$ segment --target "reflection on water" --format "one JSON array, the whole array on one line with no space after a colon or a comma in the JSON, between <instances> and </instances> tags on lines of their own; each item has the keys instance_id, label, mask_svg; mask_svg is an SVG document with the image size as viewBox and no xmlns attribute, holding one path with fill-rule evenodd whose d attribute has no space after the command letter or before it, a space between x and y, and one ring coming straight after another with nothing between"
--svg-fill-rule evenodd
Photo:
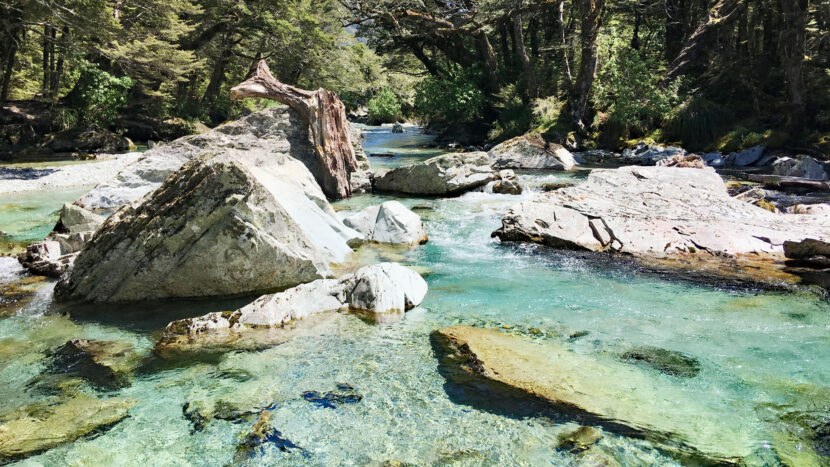
<instances>
[{"instance_id":1,"label":"reflection on water","mask_svg":"<svg viewBox=\"0 0 830 467\"><path fill-rule=\"evenodd\" d=\"M0 320L0 362L1 412L44 398L32 381L41 378L49 363L48 352L72 337L126 341L149 361L126 388L101 393L85 385L78 390L101 397L118 396L138 401L128 417L98 437L86 437L22 461L22 465L108 464L201 465L251 464L350 465L676 465L683 462L650 442L600 429L601 438L584 452L557 449L558 439L576 427L571 418L510 409L503 400L463 403L441 374L429 338L434 329L459 323L496 328L542 342L549 340L582 355L613 358L634 348L649 346L684 353L699 363L697 376L682 378L640 366L659 387L670 386L714 413L727 414L733 429L752 440L754 452L746 461L750 465L775 465L777 458L804 459L812 436L802 421L825 418L830 404L830 306L813 296L744 290L723 290L639 274L634 269L529 245L504 245L489 237L507 208L531 194L515 196L478 192L451 199L401 199L424 218L430 242L410 250L360 250L356 262L393 258L424 271L430 290L423 304L394 324L372 324L352 315L339 314L282 345L255 352L230 352L208 360L178 361L172 364L154 359L152 349L159 328L170 319L236 306L201 302L96 306L92 313L68 309L68 316L43 315L49 307L49 284L17 316ZM250 458L235 454L264 408L271 411L270 426L280 434L278 443L263 443ZM367 133L366 149L400 147L390 132L372 129ZM391 198L366 194L336 203L338 209L356 209ZM322 404L306 394L338 394L347 386L350 403ZM523 183L536 187L568 177L560 174L521 175ZM433 154L412 148L388 165ZM0 281L18 277L12 264L0 263ZM422 136L404 134L405 146ZM283 449L286 439L298 449Z\"/></svg>"}]
</instances>

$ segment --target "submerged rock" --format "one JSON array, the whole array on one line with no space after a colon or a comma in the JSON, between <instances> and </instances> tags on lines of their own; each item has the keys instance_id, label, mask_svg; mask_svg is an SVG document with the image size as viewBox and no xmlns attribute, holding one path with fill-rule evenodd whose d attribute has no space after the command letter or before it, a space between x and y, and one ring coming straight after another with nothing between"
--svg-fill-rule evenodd
<instances>
[{"instance_id":1,"label":"submerged rock","mask_svg":"<svg viewBox=\"0 0 830 467\"><path fill-rule=\"evenodd\" d=\"M156 147L144 153L138 161L125 168L113 179L100 184L76 202L79 206L94 211L111 211L118 207L137 200L145 194L159 187L166 178L190 160L208 151L222 151L236 149L271 154L274 159L280 159L284 156L289 156L305 164L318 182L322 179L322 166L310 141L308 124L294 111L285 106L274 106L251 114L236 121L219 126L202 134L184 137ZM354 146L360 141L352 140Z\"/></svg>"},{"instance_id":2,"label":"submerged rock","mask_svg":"<svg viewBox=\"0 0 830 467\"><path fill-rule=\"evenodd\" d=\"M225 296L273 290L315 280L330 274L329 263L342 261L351 250L346 242L359 235L341 223L306 167L295 159L278 153L229 150L217 155L208 153L188 163L150 195L131 206L126 206L107 219L75 261L75 265L56 287L55 294L58 299L103 302L116 302L177 297Z\"/></svg>"},{"instance_id":3,"label":"submerged rock","mask_svg":"<svg viewBox=\"0 0 830 467\"><path fill-rule=\"evenodd\" d=\"M797 241L807 237L830 238L830 219L783 214L776 214L730 197L720 176L711 168L699 169L652 167L624 167L612 170L594 170L584 183L548 193L539 194L536 198L513 207L503 219L501 228L493 233L503 241L529 241L559 248L630 253L642 258L680 261L695 260L691 267L700 268L700 261L716 262L734 259L756 260L783 258L783 243L787 240Z\"/></svg>"},{"instance_id":4,"label":"submerged rock","mask_svg":"<svg viewBox=\"0 0 830 467\"><path fill-rule=\"evenodd\" d=\"M309 391L303 392L301 396L307 401L319 407L323 408L336 409L338 405L347 404L354 404L359 402L363 399L362 395L358 394L352 386L346 383L337 384L337 390L324 393L316 391Z\"/></svg>"},{"instance_id":5,"label":"submerged rock","mask_svg":"<svg viewBox=\"0 0 830 467\"><path fill-rule=\"evenodd\" d=\"M92 432L110 427L127 416L133 402L121 398L99 399L80 395L65 401L36 403L0 416L0 463L30 456L68 442L73 441Z\"/></svg>"},{"instance_id":6,"label":"submerged rock","mask_svg":"<svg viewBox=\"0 0 830 467\"><path fill-rule=\"evenodd\" d=\"M365 241L396 244L415 245L426 243L428 238L421 218L398 201L388 201L378 205L368 207L360 211L351 213L338 213L344 224L360 233Z\"/></svg>"},{"instance_id":7,"label":"submerged rock","mask_svg":"<svg viewBox=\"0 0 830 467\"><path fill-rule=\"evenodd\" d=\"M163 354L185 351L201 351L231 346L245 333L265 328L280 328L298 320L332 311L347 311L368 315L375 320L384 320L389 316L399 316L406 311L420 304L427 292L427 284L418 273L395 263L382 263L358 269L354 274L348 274L338 279L323 279L298 286L276 294L265 295L234 312L215 312L199 317L180 320L168 324L156 349Z\"/></svg>"},{"instance_id":8,"label":"submerged rock","mask_svg":"<svg viewBox=\"0 0 830 467\"><path fill-rule=\"evenodd\" d=\"M72 339L51 353L52 361L49 368L53 373L64 374L78 374L99 387L114 389L129 385L131 375L140 362L140 357L135 351L131 344L115 341L101 341L82 339Z\"/></svg>"},{"instance_id":9,"label":"submerged rock","mask_svg":"<svg viewBox=\"0 0 830 467\"><path fill-rule=\"evenodd\" d=\"M649 346L644 346L631 349L620 355L621 359L625 361L640 362L654 368L663 373L684 378L691 378L696 376L700 370L700 363L694 358L680 352Z\"/></svg>"},{"instance_id":10,"label":"submerged rock","mask_svg":"<svg viewBox=\"0 0 830 467\"><path fill-rule=\"evenodd\" d=\"M730 419L731 415L706 406L696 399L689 396L686 388L658 380L630 365L597 356L580 355L551 343L539 344L533 341L494 330L460 326L437 330L433 335L446 377L462 384L489 390L496 401L506 394L523 395L527 400L542 403L556 411L573 414L584 420L593 420L605 428L626 434L646 437L668 448L687 454L701 456L716 462L736 462L751 453L754 447L750 434L738 431Z\"/></svg>"},{"instance_id":11,"label":"submerged rock","mask_svg":"<svg viewBox=\"0 0 830 467\"><path fill-rule=\"evenodd\" d=\"M263 410L249 432L245 433L237 447L234 461L239 463L256 456L257 452L261 450L263 446L270 443L283 452L289 452L293 450L305 451L304 449L287 439L283 437L282 433L270 425L270 420L273 413L269 410Z\"/></svg>"},{"instance_id":12,"label":"submerged rock","mask_svg":"<svg viewBox=\"0 0 830 467\"><path fill-rule=\"evenodd\" d=\"M564 432L557 437L557 448L571 452L580 452L586 450L593 444L599 441L603 437L601 431L593 427L587 426L579 426L578 428Z\"/></svg>"},{"instance_id":13,"label":"submerged rock","mask_svg":"<svg viewBox=\"0 0 830 467\"><path fill-rule=\"evenodd\" d=\"M492 148L488 153L492 166L497 169L537 169L567 171L572 170L576 164L574 157L569 151L559 144L548 143L539 135L523 135L504 142Z\"/></svg>"},{"instance_id":14,"label":"submerged rock","mask_svg":"<svg viewBox=\"0 0 830 467\"><path fill-rule=\"evenodd\" d=\"M485 185L489 182L497 179L497 173L490 167L487 153L481 152L453 153L431 158L425 161L375 174L374 181L374 187L377 191L419 195L439 196L456 195Z\"/></svg>"}]
</instances>

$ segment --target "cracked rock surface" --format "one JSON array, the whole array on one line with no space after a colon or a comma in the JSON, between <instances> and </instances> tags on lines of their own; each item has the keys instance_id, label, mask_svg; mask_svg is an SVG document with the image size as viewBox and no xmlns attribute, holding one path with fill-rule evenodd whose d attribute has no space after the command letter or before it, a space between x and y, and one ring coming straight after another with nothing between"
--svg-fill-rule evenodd
<instances>
[{"instance_id":1,"label":"cracked rock surface","mask_svg":"<svg viewBox=\"0 0 830 467\"><path fill-rule=\"evenodd\" d=\"M830 222L823 218L773 213L729 196L722 178L712 168L632 167L615 169L594 170L584 183L548 193L542 193L536 198L513 207L502 220L502 227L492 234L504 241L530 241L554 247L595 251L614 251L652 257L695 254L699 256L718 257L753 256L782 257L784 240L799 241L805 238L830 238Z\"/></svg>"}]
</instances>

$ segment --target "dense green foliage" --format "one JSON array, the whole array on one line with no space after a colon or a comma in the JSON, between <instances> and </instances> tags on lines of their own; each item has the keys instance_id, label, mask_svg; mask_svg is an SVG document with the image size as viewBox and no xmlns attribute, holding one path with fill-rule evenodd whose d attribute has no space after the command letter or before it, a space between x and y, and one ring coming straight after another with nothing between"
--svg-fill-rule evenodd
<instances>
[{"instance_id":1,"label":"dense green foliage","mask_svg":"<svg viewBox=\"0 0 830 467\"><path fill-rule=\"evenodd\" d=\"M133 80L128 77L117 78L109 73L91 65L84 64L79 67L80 75L71 93L67 96L67 100L73 110L77 112L80 121L87 124L93 124L110 125L117 117L117 112L126 104L128 91L133 85ZM72 126L67 123L62 126Z\"/></svg>"},{"instance_id":2,"label":"dense green foliage","mask_svg":"<svg viewBox=\"0 0 830 467\"><path fill-rule=\"evenodd\" d=\"M368 102L368 116L371 122L376 123L391 123L396 121L401 115L401 105L396 95L390 90L385 88Z\"/></svg>"},{"instance_id":3,"label":"dense green foliage","mask_svg":"<svg viewBox=\"0 0 830 467\"><path fill-rule=\"evenodd\" d=\"M243 80L252 62L264 57L280 81L308 89L325 88L337 91L350 110L365 108L375 122L414 117L426 123L476 122L490 126L490 139L501 139L527 131L543 131L616 147L632 139L650 138L702 148L742 145L759 140L830 152L830 0L786 0L766 2L743 0L479 0L463 3L399 0L0 0L0 13L5 19L0 30L0 84L3 100L35 99L69 104L78 115L58 111L58 126L99 121L117 125L138 115L157 119L183 118L216 124L265 104L256 101L230 102L228 88ZM113 118L122 100L116 97L87 97L104 101L98 104L67 100L84 85L85 67L132 81L125 107Z\"/></svg>"},{"instance_id":4,"label":"dense green foliage","mask_svg":"<svg viewBox=\"0 0 830 467\"><path fill-rule=\"evenodd\" d=\"M477 70L460 68L460 66L450 65L445 71L438 75L428 77L418 83L415 88L415 94L414 105L417 115L426 122L470 122L482 117L482 108L484 104L484 95L477 83L479 79Z\"/></svg>"}]
</instances>

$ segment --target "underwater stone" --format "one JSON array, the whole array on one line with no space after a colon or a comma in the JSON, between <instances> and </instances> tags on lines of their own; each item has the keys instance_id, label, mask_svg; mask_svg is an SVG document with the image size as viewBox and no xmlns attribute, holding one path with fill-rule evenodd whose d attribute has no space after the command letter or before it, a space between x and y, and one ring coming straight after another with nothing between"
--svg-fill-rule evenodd
<instances>
[{"instance_id":1,"label":"underwater stone","mask_svg":"<svg viewBox=\"0 0 830 467\"><path fill-rule=\"evenodd\" d=\"M256 456L258 451L261 451L263 446L270 443L283 452L289 452L297 450L305 453L305 450L288 439L283 437L282 433L270 425L270 420L273 413L269 410L264 410L260 414L257 420L251 428L242 438L236 449L235 460L238 463L243 462Z\"/></svg>"},{"instance_id":2,"label":"underwater stone","mask_svg":"<svg viewBox=\"0 0 830 467\"><path fill-rule=\"evenodd\" d=\"M130 408L135 404L131 401L119 398L97 399L82 395L67 400L32 404L0 416L0 463L30 456L77 439L92 432L109 427L126 417Z\"/></svg>"},{"instance_id":3,"label":"underwater stone","mask_svg":"<svg viewBox=\"0 0 830 467\"><path fill-rule=\"evenodd\" d=\"M575 429L567 431L559 435L557 439L557 449L565 450L571 452L578 452L586 450L593 444L599 441L603 436L600 430L589 426L580 426Z\"/></svg>"},{"instance_id":4,"label":"underwater stone","mask_svg":"<svg viewBox=\"0 0 830 467\"><path fill-rule=\"evenodd\" d=\"M50 371L59 374L76 373L99 387L114 389L130 385L130 376L140 362L140 357L135 351L131 344L115 341L102 341L82 339L72 339L51 353Z\"/></svg>"},{"instance_id":5,"label":"underwater stone","mask_svg":"<svg viewBox=\"0 0 830 467\"><path fill-rule=\"evenodd\" d=\"M628 435L643 436L672 450L717 462L736 463L754 450L751 434L737 430L729 417L716 408L711 408L690 397L683 386L657 379L636 367L597 355L580 355L550 342L540 344L529 339L510 335L494 330L459 325L438 330L431 336L440 360L439 368L448 380L467 388L488 390L493 400L504 400L506 396L521 397L528 402L540 403L559 413L572 414L581 419L594 420L604 428Z\"/></svg>"},{"instance_id":6,"label":"underwater stone","mask_svg":"<svg viewBox=\"0 0 830 467\"><path fill-rule=\"evenodd\" d=\"M695 377L700 372L700 364L696 359L680 352L649 346L644 346L631 349L621 355L621 359L625 361L637 362L641 362L660 371L660 372L674 376L689 378Z\"/></svg>"},{"instance_id":7,"label":"underwater stone","mask_svg":"<svg viewBox=\"0 0 830 467\"><path fill-rule=\"evenodd\" d=\"M357 393L355 389L349 383L339 383L335 391L330 391L323 394L317 391L306 391L300 395L307 401L319 407L334 409L339 405L344 404L352 404L360 402L364 396Z\"/></svg>"}]
</instances>

